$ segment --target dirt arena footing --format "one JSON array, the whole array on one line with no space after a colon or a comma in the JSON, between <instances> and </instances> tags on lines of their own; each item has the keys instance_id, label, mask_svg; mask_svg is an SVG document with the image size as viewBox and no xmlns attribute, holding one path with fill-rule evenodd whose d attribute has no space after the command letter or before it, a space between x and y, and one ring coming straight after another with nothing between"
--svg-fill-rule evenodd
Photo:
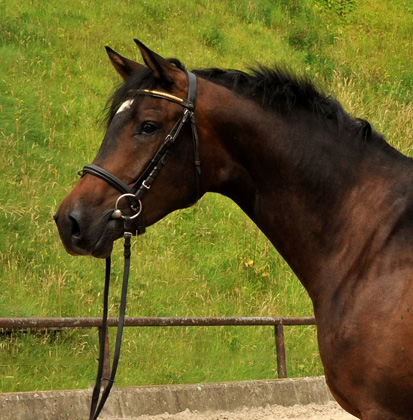
<instances>
[{"instance_id":1,"label":"dirt arena footing","mask_svg":"<svg viewBox=\"0 0 413 420\"><path fill-rule=\"evenodd\" d=\"M239 409L243 407L263 407L269 405L291 406L297 404L303 405L312 403L325 404L333 399L327 387L324 377L251 381L222 383L210 383L186 385L145 386L121 388L114 388L100 417L102 419L110 417L124 418L143 415L154 415L167 412L173 414L187 410L202 412L209 411L225 410L229 411ZM19 393L8 393L0 394L0 420L87 420L92 389L88 390L23 392Z\"/></svg>"}]
</instances>

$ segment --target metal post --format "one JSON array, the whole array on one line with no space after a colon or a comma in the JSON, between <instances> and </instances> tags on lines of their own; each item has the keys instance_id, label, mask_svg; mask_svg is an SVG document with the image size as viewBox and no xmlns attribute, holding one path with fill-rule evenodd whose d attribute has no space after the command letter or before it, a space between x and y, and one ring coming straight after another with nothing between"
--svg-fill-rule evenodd
<instances>
[{"instance_id":1,"label":"metal post","mask_svg":"<svg viewBox=\"0 0 413 420\"><path fill-rule=\"evenodd\" d=\"M282 324L276 324L275 327L275 342L276 346L277 366L278 378L287 378L286 356L284 338L284 330Z\"/></svg>"}]
</instances>

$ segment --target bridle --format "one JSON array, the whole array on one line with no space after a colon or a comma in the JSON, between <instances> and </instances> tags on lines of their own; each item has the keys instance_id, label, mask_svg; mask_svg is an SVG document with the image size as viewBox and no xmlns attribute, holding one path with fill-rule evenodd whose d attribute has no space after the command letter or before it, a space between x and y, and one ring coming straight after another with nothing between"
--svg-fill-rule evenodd
<instances>
[{"instance_id":1,"label":"bridle","mask_svg":"<svg viewBox=\"0 0 413 420\"><path fill-rule=\"evenodd\" d=\"M169 133L160 147L152 159L136 181L130 186L105 169L97 165L93 164L86 165L79 173L80 176L91 174L104 180L120 192L129 200L131 209L136 213L131 218L140 218L137 225L137 234L143 234L145 230L143 222L142 204L141 200L144 195L149 189L161 170L167 162L181 130L184 125L189 119L191 124L193 143L196 184L197 188L195 202L201 197L201 169L199 147L199 143L194 113L197 90L197 78L195 74L187 71L188 81L188 93L187 100L164 92L146 89L140 90L136 90L138 94L166 100L176 103L182 106L184 110L181 116ZM116 205L115 211L112 215L113 218L124 217Z\"/></svg>"},{"instance_id":2,"label":"bridle","mask_svg":"<svg viewBox=\"0 0 413 420\"><path fill-rule=\"evenodd\" d=\"M127 290L130 266L131 246L131 238L133 229L139 236L145 232L145 226L143 216L142 197L150 188L162 169L166 164L172 152L181 131L186 122L190 120L192 133L196 184L196 192L195 203L201 196L201 171L199 147L199 142L194 114L197 91L197 79L194 73L187 72L188 80L188 95L186 100L161 91L142 89L137 91L138 94L166 100L181 105L184 109L183 113L169 133L147 166L131 187L105 169L95 164L86 165L78 174L82 177L87 174L101 178L121 193L116 202L111 218L124 218L124 269L118 325L112 367L109 378L102 378L106 357L105 346L107 338L108 316L108 304L111 264L111 257L106 258L105 282L103 304L102 331L99 342L99 359L97 377L92 395L89 420L96 420L104 406L113 385L118 365L125 317ZM124 215L118 207L119 203L122 198L128 199L133 215ZM136 219L135 229L132 228L132 219ZM102 381L106 381L106 385L101 392Z\"/></svg>"}]
</instances>

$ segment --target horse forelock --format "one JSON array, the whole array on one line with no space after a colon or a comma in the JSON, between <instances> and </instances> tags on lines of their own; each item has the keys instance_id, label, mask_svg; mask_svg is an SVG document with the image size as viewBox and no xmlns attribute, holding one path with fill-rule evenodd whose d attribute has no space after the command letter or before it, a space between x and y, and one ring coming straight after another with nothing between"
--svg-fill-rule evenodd
<instances>
[{"instance_id":1,"label":"horse forelock","mask_svg":"<svg viewBox=\"0 0 413 420\"><path fill-rule=\"evenodd\" d=\"M151 69L145 69L136 72L128 78L117 88L112 96L107 103L106 108L107 109L106 120L108 126L123 105L129 101L132 103L138 94L137 89L153 89L155 83Z\"/></svg>"},{"instance_id":2,"label":"horse forelock","mask_svg":"<svg viewBox=\"0 0 413 420\"><path fill-rule=\"evenodd\" d=\"M117 88L107 103L106 108L107 111L106 118L107 125L109 125L113 118L124 104L128 103L132 106L134 101L139 94L138 90L147 89L154 89L158 81L156 79L151 69L145 68L135 72L129 77L119 86ZM185 68L179 60L172 58L167 60L180 69L185 71Z\"/></svg>"}]
</instances>

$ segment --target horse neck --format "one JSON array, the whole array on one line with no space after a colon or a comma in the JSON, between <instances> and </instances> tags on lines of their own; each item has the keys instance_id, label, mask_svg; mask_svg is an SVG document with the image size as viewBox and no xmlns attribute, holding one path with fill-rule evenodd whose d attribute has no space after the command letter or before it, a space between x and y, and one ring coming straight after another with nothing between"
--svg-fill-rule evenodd
<instances>
[{"instance_id":1,"label":"horse neck","mask_svg":"<svg viewBox=\"0 0 413 420\"><path fill-rule=\"evenodd\" d=\"M405 178L408 183L410 176L406 176L406 160L388 146L384 147L374 144L359 144L344 130L339 130L335 122L324 121L303 111L299 112L292 118L265 111L251 101L237 108L235 102L227 108L228 116L220 112L221 123L216 134L221 141L220 165L214 176L217 181L210 188L233 199L249 216L269 239L295 272L314 300L318 294L323 281L333 273L337 282L349 273L368 244L374 249L383 245L406 205L402 200L395 200L394 185L396 179L400 190ZM408 166L411 175L410 160Z\"/></svg>"}]
</instances>

